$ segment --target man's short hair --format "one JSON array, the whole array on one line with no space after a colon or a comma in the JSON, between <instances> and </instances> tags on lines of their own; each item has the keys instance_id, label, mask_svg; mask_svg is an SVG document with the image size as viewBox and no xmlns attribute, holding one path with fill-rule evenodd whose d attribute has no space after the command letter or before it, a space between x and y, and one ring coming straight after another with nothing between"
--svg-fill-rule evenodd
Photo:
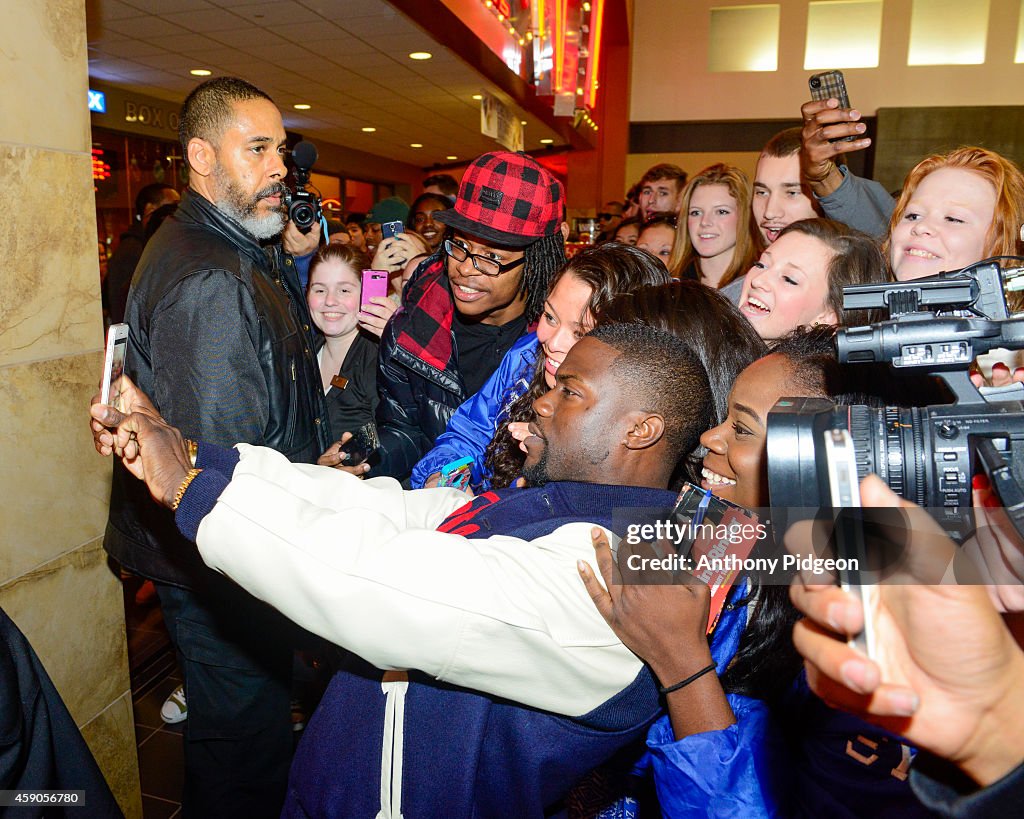
<instances>
[{"instance_id":1,"label":"man's short hair","mask_svg":"<svg viewBox=\"0 0 1024 819\"><path fill-rule=\"evenodd\" d=\"M263 98L273 104L271 97L253 85L241 79L232 77L218 77L203 82L190 92L182 106L178 130L180 141L187 158L189 142L195 137L206 140L217 146L220 138L231 122L234 115L232 108L234 103Z\"/></svg>"},{"instance_id":2,"label":"man's short hair","mask_svg":"<svg viewBox=\"0 0 1024 819\"><path fill-rule=\"evenodd\" d=\"M135 215L137 219L142 219L147 207L151 205L155 208L161 205L164 199L164 192L168 190L175 191L174 187L168 184L162 183L152 183L141 188L138 192L135 199Z\"/></svg>"},{"instance_id":3,"label":"man's short hair","mask_svg":"<svg viewBox=\"0 0 1024 819\"><path fill-rule=\"evenodd\" d=\"M438 174L429 176L423 180L422 185L424 189L435 186L446 196L453 197L457 196L459 188L459 183L454 177L448 174Z\"/></svg>"},{"instance_id":4,"label":"man's short hair","mask_svg":"<svg viewBox=\"0 0 1024 819\"><path fill-rule=\"evenodd\" d=\"M776 134L767 142L762 150L762 155L775 158L785 158L800 152L802 144L802 131L798 126L781 131Z\"/></svg>"},{"instance_id":5,"label":"man's short hair","mask_svg":"<svg viewBox=\"0 0 1024 819\"><path fill-rule=\"evenodd\" d=\"M641 188L649 183L665 180L670 180L675 181L680 190L686 185L687 179L687 174L683 169L676 165L667 163L660 163L649 168L639 182Z\"/></svg>"},{"instance_id":6,"label":"man's short hair","mask_svg":"<svg viewBox=\"0 0 1024 819\"><path fill-rule=\"evenodd\" d=\"M676 462L696 448L701 434L711 426L713 401L707 373L699 358L689 345L676 336L659 328L640 322L626 322L598 326L587 335L615 349L619 354L612 365L612 372L621 387L621 393L639 410L659 413L664 419L668 456Z\"/></svg>"}]
</instances>

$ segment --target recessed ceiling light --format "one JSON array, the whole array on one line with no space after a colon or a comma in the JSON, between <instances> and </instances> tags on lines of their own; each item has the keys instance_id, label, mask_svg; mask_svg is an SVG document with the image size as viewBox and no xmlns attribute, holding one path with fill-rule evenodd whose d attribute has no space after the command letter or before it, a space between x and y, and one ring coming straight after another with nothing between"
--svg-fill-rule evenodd
<instances>
[{"instance_id":1,"label":"recessed ceiling light","mask_svg":"<svg viewBox=\"0 0 1024 819\"><path fill-rule=\"evenodd\" d=\"M416 51L418 52L413 52L408 55L410 59L417 60L427 60L431 59L433 55L429 52L421 51Z\"/></svg>"},{"instance_id":2,"label":"recessed ceiling light","mask_svg":"<svg viewBox=\"0 0 1024 819\"><path fill-rule=\"evenodd\" d=\"M542 144L548 145L553 144L554 140L550 138L544 138L540 140L541 145Z\"/></svg>"},{"instance_id":3,"label":"recessed ceiling light","mask_svg":"<svg viewBox=\"0 0 1024 819\"><path fill-rule=\"evenodd\" d=\"M206 69L192 69L190 72L191 75L201 77L206 77L211 75L213 71Z\"/></svg>"},{"instance_id":4,"label":"recessed ceiling light","mask_svg":"<svg viewBox=\"0 0 1024 819\"><path fill-rule=\"evenodd\" d=\"M450 155L446 156L446 160L453 161L458 159L458 157L453 155Z\"/></svg>"},{"instance_id":5,"label":"recessed ceiling light","mask_svg":"<svg viewBox=\"0 0 1024 819\"><path fill-rule=\"evenodd\" d=\"M473 100L482 100L483 98L482 94L475 94L471 96Z\"/></svg>"},{"instance_id":6,"label":"recessed ceiling light","mask_svg":"<svg viewBox=\"0 0 1024 819\"><path fill-rule=\"evenodd\" d=\"M412 148L422 148L424 144L418 143L411 143L410 146Z\"/></svg>"},{"instance_id":7,"label":"recessed ceiling light","mask_svg":"<svg viewBox=\"0 0 1024 819\"><path fill-rule=\"evenodd\" d=\"M526 125L528 124L526 120L521 120L521 125L525 126Z\"/></svg>"},{"instance_id":8,"label":"recessed ceiling light","mask_svg":"<svg viewBox=\"0 0 1024 819\"><path fill-rule=\"evenodd\" d=\"M367 133L372 133L378 130L374 127L367 126L362 128L362 132Z\"/></svg>"},{"instance_id":9,"label":"recessed ceiling light","mask_svg":"<svg viewBox=\"0 0 1024 819\"><path fill-rule=\"evenodd\" d=\"M312 105L304 103L293 104L294 109L299 110L310 110Z\"/></svg>"}]
</instances>

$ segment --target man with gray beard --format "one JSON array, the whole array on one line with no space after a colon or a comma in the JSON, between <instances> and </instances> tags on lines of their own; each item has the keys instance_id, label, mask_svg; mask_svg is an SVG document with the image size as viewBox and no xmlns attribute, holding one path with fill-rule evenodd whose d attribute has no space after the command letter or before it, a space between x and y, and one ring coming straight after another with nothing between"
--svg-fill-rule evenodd
<instances>
[{"instance_id":1,"label":"man with gray beard","mask_svg":"<svg viewBox=\"0 0 1024 819\"><path fill-rule=\"evenodd\" d=\"M285 228L285 132L279 110L265 93L238 78L216 78L193 89L182 106L179 134L189 168L189 187L178 208L148 244L133 279L125 316L130 329L126 371L153 399L162 414L191 437L230 446L239 441L271 447L296 462L313 463L329 444L306 303L291 258L276 240ZM184 678L188 715L185 731L184 816L278 816L283 799L291 754L290 689L292 653L282 617L207 567L175 528L173 516L152 502L143 486L116 467L104 547L125 567L154 581Z\"/></svg>"}]
</instances>

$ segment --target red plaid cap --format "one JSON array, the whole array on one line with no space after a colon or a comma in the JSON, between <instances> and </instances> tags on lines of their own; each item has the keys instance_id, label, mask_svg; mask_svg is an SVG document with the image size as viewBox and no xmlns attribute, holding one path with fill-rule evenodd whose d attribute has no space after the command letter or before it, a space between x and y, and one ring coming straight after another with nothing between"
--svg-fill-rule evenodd
<instances>
[{"instance_id":1,"label":"red plaid cap","mask_svg":"<svg viewBox=\"0 0 1024 819\"><path fill-rule=\"evenodd\" d=\"M560 228L564 213L564 195L561 183L534 160L524 153L496 152L479 156L464 173L454 208L433 213L434 220L471 235L507 247L520 248L528 246L542 237L554 235Z\"/></svg>"}]
</instances>

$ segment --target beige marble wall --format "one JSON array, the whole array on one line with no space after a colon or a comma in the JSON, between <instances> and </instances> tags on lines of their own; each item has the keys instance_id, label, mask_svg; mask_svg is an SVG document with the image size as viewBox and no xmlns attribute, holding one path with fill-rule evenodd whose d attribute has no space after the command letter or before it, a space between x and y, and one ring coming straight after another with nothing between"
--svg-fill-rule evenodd
<instances>
[{"instance_id":1,"label":"beige marble wall","mask_svg":"<svg viewBox=\"0 0 1024 819\"><path fill-rule=\"evenodd\" d=\"M110 465L92 450L85 409L98 381L103 345L88 113L86 109L87 68L85 7L81 0L12 0L5 4L0 36L0 257L0 495L4 499L0 511L0 604L29 638L79 726L127 816L142 816L120 584L108 566L101 544L109 487Z\"/></svg>"}]
</instances>

